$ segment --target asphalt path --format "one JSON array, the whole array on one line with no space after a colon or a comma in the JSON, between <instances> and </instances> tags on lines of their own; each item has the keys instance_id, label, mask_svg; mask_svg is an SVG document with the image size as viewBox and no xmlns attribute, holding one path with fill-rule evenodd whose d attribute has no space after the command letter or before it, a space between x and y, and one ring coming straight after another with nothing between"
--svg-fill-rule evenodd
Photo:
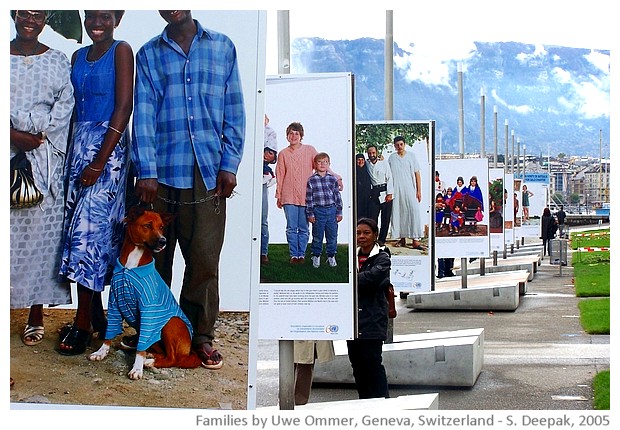
<instances>
[{"instance_id":1,"label":"asphalt path","mask_svg":"<svg viewBox=\"0 0 620 430\"><path fill-rule=\"evenodd\" d=\"M548 256L542 263L515 311L421 311L406 308L406 299L397 299L398 315L394 322L394 335L477 328L484 328L484 360L482 370L473 387L411 386L390 386L390 397L415 394L439 393L439 410L592 410L592 380L597 373L610 368L610 335L588 335L580 326L578 304L581 299L575 296L571 267L563 267L561 276L559 266L549 264ZM278 405L278 341L259 340L257 384L257 408ZM314 384L310 402L324 402L357 399L357 393L353 385ZM522 248L540 246L540 241L531 239Z\"/></svg>"}]
</instances>

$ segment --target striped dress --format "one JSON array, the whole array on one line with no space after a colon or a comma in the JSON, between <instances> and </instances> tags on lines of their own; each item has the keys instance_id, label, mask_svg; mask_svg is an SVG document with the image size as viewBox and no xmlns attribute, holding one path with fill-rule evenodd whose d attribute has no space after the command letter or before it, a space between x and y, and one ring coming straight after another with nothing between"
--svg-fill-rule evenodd
<instances>
[{"instance_id":1,"label":"striped dress","mask_svg":"<svg viewBox=\"0 0 620 430\"><path fill-rule=\"evenodd\" d=\"M117 258L112 277L108 306L108 324L105 339L112 339L123 332L122 323L123 319L139 333L137 351L144 351L161 339L161 331L165 324L174 316L180 317L185 323L191 337L193 333L191 323L181 309L168 286L163 280L155 268L154 259L148 264L131 269L125 268Z\"/></svg>"}]
</instances>

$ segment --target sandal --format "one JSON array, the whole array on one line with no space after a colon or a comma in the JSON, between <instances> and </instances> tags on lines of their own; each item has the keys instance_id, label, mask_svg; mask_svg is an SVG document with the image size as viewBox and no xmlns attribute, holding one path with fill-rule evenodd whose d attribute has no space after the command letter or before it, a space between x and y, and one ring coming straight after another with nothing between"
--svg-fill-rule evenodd
<instances>
[{"instance_id":1,"label":"sandal","mask_svg":"<svg viewBox=\"0 0 620 430\"><path fill-rule=\"evenodd\" d=\"M61 340L65 338L70 331L73 326L73 324L68 322L57 330L59 337Z\"/></svg>"},{"instance_id":2,"label":"sandal","mask_svg":"<svg viewBox=\"0 0 620 430\"><path fill-rule=\"evenodd\" d=\"M41 343L44 337L44 326L32 326L27 324L22 334L21 338L23 343L28 346L33 346Z\"/></svg>"},{"instance_id":3,"label":"sandal","mask_svg":"<svg viewBox=\"0 0 620 430\"><path fill-rule=\"evenodd\" d=\"M59 346L58 351L61 355L72 356L82 354L90 343L92 335L89 331L85 330L72 326L69 330L65 337L61 339L60 345L70 346L70 349L65 349Z\"/></svg>"},{"instance_id":4,"label":"sandal","mask_svg":"<svg viewBox=\"0 0 620 430\"><path fill-rule=\"evenodd\" d=\"M196 347L195 350L202 362L202 367L212 370L217 370L222 368L223 364L223 359L221 355L217 349L211 349L210 351L206 351L205 344Z\"/></svg>"},{"instance_id":5,"label":"sandal","mask_svg":"<svg viewBox=\"0 0 620 430\"><path fill-rule=\"evenodd\" d=\"M406 239L401 239L395 243L394 246L395 247L405 247L406 245Z\"/></svg>"}]
</instances>

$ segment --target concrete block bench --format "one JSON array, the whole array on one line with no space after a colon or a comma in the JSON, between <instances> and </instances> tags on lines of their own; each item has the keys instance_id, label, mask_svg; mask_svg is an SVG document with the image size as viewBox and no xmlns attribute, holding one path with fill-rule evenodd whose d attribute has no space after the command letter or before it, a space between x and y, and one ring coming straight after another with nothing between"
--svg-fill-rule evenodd
<instances>
[{"instance_id":1,"label":"concrete block bench","mask_svg":"<svg viewBox=\"0 0 620 430\"><path fill-rule=\"evenodd\" d=\"M484 349L484 328L393 336L393 343L383 345L383 363L386 369L389 385L453 386L470 387L474 385L482 369ZM334 341L336 359L326 363L316 363L314 371L314 383L354 383L351 366L347 354L346 341Z\"/></svg>"}]
</instances>

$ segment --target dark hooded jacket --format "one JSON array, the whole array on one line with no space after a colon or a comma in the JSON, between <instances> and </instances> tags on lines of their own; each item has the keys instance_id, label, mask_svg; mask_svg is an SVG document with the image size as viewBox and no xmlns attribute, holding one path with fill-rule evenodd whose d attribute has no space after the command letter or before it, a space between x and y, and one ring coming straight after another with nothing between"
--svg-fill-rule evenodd
<instances>
[{"instance_id":1,"label":"dark hooded jacket","mask_svg":"<svg viewBox=\"0 0 620 430\"><path fill-rule=\"evenodd\" d=\"M389 250L376 244L367 259L358 271L358 281L357 285L358 297L358 339L372 339L387 340L388 315L388 305L385 292L390 280L391 258Z\"/></svg>"}]
</instances>

